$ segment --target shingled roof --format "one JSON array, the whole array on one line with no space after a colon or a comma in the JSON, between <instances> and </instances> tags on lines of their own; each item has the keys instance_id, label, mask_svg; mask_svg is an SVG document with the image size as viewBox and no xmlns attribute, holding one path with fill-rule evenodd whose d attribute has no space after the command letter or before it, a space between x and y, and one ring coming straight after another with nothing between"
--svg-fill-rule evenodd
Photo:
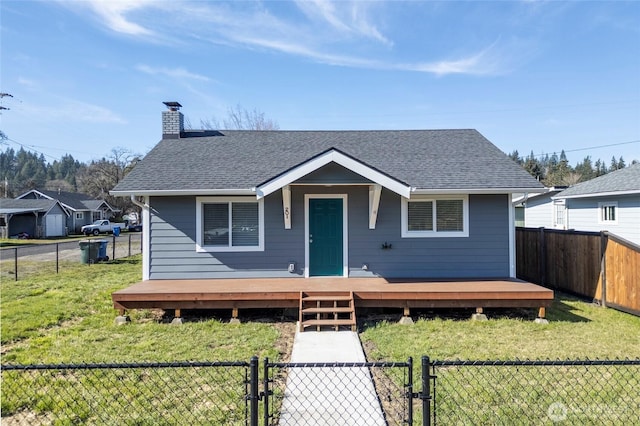
<instances>
[{"instance_id":1,"label":"shingled roof","mask_svg":"<svg viewBox=\"0 0 640 426\"><path fill-rule=\"evenodd\" d=\"M58 204L58 201L46 199L16 199L4 198L0 200L0 214L14 214L32 212L48 212L54 205Z\"/></svg>"},{"instance_id":2,"label":"shingled roof","mask_svg":"<svg viewBox=\"0 0 640 426\"><path fill-rule=\"evenodd\" d=\"M196 193L219 190L250 190L332 149L358 161L370 168L418 190L454 190L487 191L494 190L520 192L528 190L539 191L544 187L477 131L464 130L350 131L221 131L203 133L191 132L178 139L163 139L146 156L111 192L117 195L187 192Z\"/></svg>"},{"instance_id":3,"label":"shingled roof","mask_svg":"<svg viewBox=\"0 0 640 426\"><path fill-rule=\"evenodd\" d=\"M97 211L104 205L105 205L112 210L114 210L105 200L94 199L88 194L64 191L37 189L33 189L18 197L20 199L24 199L30 194L35 193L35 196L42 197L42 196L51 200L57 200L64 206L76 211Z\"/></svg>"},{"instance_id":4,"label":"shingled roof","mask_svg":"<svg viewBox=\"0 0 640 426\"><path fill-rule=\"evenodd\" d=\"M640 164L635 164L615 171L599 177L575 185L559 193L555 198L569 198L590 197L602 195L612 195L635 194L640 193Z\"/></svg>"}]
</instances>

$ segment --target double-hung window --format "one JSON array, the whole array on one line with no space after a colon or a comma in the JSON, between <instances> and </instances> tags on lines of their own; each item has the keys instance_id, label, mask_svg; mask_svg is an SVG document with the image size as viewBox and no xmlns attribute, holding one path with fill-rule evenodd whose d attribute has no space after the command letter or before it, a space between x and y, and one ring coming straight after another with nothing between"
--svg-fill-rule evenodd
<instances>
[{"instance_id":1,"label":"double-hung window","mask_svg":"<svg viewBox=\"0 0 640 426\"><path fill-rule=\"evenodd\" d=\"M469 221L468 214L468 196L439 197L421 197L409 200L402 198L402 238L423 237L468 237L469 233L468 226Z\"/></svg>"},{"instance_id":2,"label":"double-hung window","mask_svg":"<svg viewBox=\"0 0 640 426\"><path fill-rule=\"evenodd\" d=\"M599 223L604 224L617 224L617 202L602 202L598 204L599 216Z\"/></svg>"},{"instance_id":3,"label":"double-hung window","mask_svg":"<svg viewBox=\"0 0 640 426\"><path fill-rule=\"evenodd\" d=\"M264 251L264 218L263 201L250 197L198 197L196 201L196 251L215 252L242 251Z\"/></svg>"}]
</instances>

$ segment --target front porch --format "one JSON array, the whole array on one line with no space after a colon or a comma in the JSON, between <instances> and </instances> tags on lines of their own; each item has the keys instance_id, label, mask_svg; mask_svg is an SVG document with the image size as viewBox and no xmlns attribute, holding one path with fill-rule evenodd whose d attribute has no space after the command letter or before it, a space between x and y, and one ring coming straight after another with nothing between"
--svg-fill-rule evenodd
<instances>
[{"instance_id":1,"label":"front porch","mask_svg":"<svg viewBox=\"0 0 640 426\"><path fill-rule=\"evenodd\" d=\"M175 311L175 317L180 318L182 309L231 309L233 318L238 318L238 310L253 308L300 308L302 318L302 298L308 294L331 296L351 294L354 308L398 308L403 310L403 316L409 317L411 308L474 308L479 315L484 308L538 308L538 318L544 318L546 309L553 301L553 291L531 283L513 279L479 280L438 280L367 278L345 278L323 277L319 278L291 278L287 279L271 278L168 280L151 280L140 282L111 294L114 305L122 317L128 309L149 309L156 308Z\"/></svg>"}]
</instances>

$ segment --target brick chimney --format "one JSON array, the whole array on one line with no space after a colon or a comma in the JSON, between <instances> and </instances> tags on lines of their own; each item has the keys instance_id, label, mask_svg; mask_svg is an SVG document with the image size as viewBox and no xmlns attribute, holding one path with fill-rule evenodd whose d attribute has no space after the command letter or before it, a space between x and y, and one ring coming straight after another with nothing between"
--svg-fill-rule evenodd
<instances>
[{"instance_id":1,"label":"brick chimney","mask_svg":"<svg viewBox=\"0 0 640 426\"><path fill-rule=\"evenodd\" d=\"M177 102L168 101L163 103L167 106L167 110L162 112L162 127L163 139L178 139L184 131L184 115L179 111L182 106L181 104Z\"/></svg>"}]
</instances>

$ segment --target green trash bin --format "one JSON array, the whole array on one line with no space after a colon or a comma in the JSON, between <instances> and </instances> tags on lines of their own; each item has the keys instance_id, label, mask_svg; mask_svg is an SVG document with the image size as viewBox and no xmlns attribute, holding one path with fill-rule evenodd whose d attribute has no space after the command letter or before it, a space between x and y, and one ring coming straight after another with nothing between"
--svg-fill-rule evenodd
<instances>
[{"instance_id":1,"label":"green trash bin","mask_svg":"<svg viewBox=\"0 0 640 426\"><path fill-rule=\"evenodd\" d=\"M80 241L79 244L81 252L81 263L83 264L96 263L99 254L100 242L96 242L95 240L88 240L86 241Z\"/></svg>"}]
</instances>

